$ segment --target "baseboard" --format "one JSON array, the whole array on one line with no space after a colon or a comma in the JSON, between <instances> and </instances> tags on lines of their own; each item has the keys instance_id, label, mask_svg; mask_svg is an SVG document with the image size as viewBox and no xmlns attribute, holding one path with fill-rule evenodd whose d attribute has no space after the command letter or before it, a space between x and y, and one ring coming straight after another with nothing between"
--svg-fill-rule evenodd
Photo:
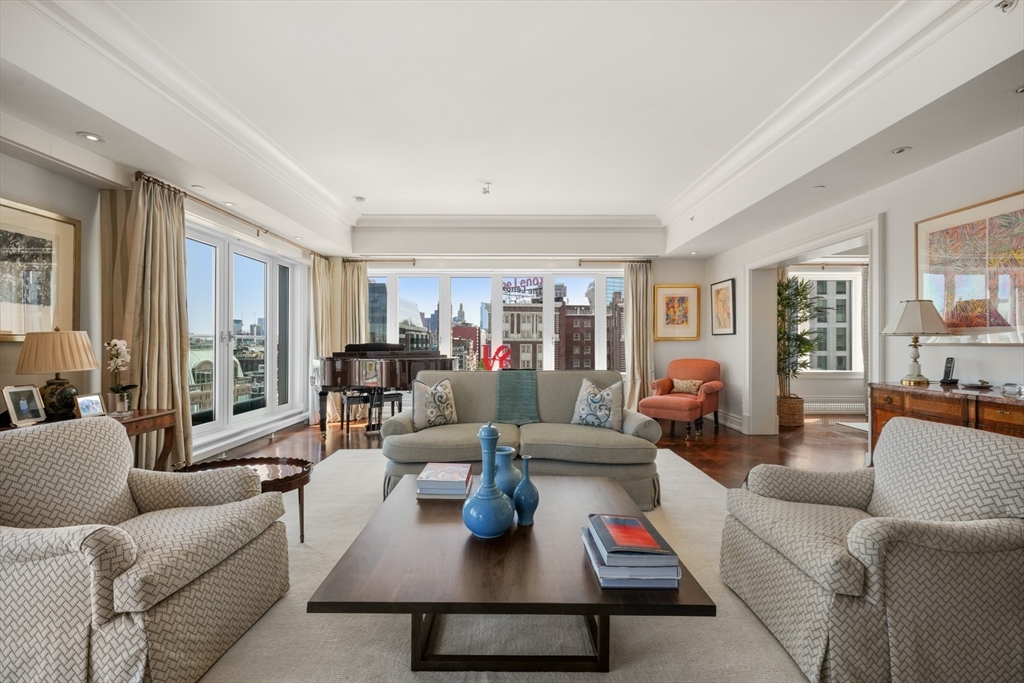
<instances>
[{"instance_id":1,"label":"baseboard","mask_svg":"<svg viewBox=\"0 0 1024 683\"><path fill-rule=\"evenodd\" d=\"M719 419L721 424L728 427L743 432L743 421L741 416L722 411L719 411Z\"/></svg>"}]
</instances>

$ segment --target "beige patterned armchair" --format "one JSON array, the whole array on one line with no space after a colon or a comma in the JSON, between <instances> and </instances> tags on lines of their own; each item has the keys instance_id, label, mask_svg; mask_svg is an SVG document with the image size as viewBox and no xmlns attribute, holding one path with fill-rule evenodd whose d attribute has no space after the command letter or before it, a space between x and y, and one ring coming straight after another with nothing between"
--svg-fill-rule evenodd
<instances>
[{"instance_id":1,"label":"beige patterned armchair","mask_svg":"<svg viewBox=\"0 0 1024 683\"><path fill-rule=\"evenodd\" d=\"M56 423L0 433L0 682L192 683L288 589L287 547L280 494L261 494L257 474L243 467L190 474L162 473L132 469L133 453L123 427L109 418L99 417Z\"/></svg>"},{"instance_id":2,"label":"beige patterned armchair","mask_svg":"<svg viewBox=\"0 0 1024 683\"><path fill-rule=\"evenodd\" d=\"M874 454L875 467L851 472L811 472L770 465L757 466L749 474L748 490L730 490L721 551L721 578L740 596L783 645L810 681L863 683L1024 682L1024 439L905 418L894 418L883 429Z\"/></svg>"}]
</instances>

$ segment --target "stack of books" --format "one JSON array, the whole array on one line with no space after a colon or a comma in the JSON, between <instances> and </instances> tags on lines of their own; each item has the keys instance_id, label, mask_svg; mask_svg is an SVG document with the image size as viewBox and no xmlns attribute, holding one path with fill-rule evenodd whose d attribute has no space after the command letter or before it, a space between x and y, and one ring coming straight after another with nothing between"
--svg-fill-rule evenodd
<instances>
[{"instance_id":1,"label":"stack of books","mask_svg":"<svg viewBox=\"0 0 1024 683\"><path fill-rule=\"evenodd\" d=\"M470 464L446 463L427 463L417 480L417 499L465 499L468 495L471 483L471 468Z\"/></svg>"},{"instance_id":2,"label":"stack of books","mask_svg":"<svg viewBox=\"0 0 1024 683\"><path fill-rule=\"evenodd\" d=\"M681 575L678 556L645 517L602 514L591 514L589 526L582 529L583 541L601 588L678 588Z\"/></svg>"}]
</instances>

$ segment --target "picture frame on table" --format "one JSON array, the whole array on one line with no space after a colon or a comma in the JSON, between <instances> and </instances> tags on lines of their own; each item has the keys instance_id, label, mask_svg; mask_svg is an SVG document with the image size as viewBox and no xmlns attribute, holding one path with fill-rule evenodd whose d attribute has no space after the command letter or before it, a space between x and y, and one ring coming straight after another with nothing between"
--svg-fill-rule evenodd
<instances>
[{"instance_id":1,"label":"picture frame on table","mask_svg":"<svg viewBox=\"0 0 1024 683\"><path fill-rule=\"evenodd\" d=\"M932 300L952 335L921 337L921 343L949 345L1024 345L1024 232L1024 190L915 222L916 271L915 276L916 298Z\"/></svg>"},{"instance_id":2,"label":"picture frame on table","mask_svg":"<svg viewBox=\"0 0 1024 683\"><path fill-rule=\"evenodd\" d=\"M710 288L711 310L711 335L736 335L735 306L735 277L712 284Z\"/></svg>"},{"instance_id":3,"label":"picture frame on table","mask_svg":"<svg viewBox=\"0 0 1024 683\"><path fill-rule=\"evenodd\" d=\"M681 341L700 340L700 286L695 284L682 284L680 285L655 285L654 318L654 337L655 341L668 340Z\"/></svg>"},{"instance_id":4,"label":"picture frame on table","mask_svg":"<svg viewBox=\"0 0 1024 683\"><path fill-rule=\"evenodd\" d=\"M81 224L79 220L0 198L0 252L5 255L0 261L0 341L24 341L25 333L51 331L58 327L63 330L79 329L78 293L80 272L80 242Z\"/></svg>"},{"instance_id":5,"label":"picture frame on table","mask_svg":"<svg viewBox=\"0 0 1024 683\"><path fill-rule=\"evenodd\" d=\"M22 427L42 422L46 419L46 415L42 400L37 387L33 385L25 385L21 386L7 386L2 389L4 406L9 413L12 424L16 427Z\"/></svg>"},{"instance_id":6,"label":"picture frame on table","mask_svg":"<svg viewBox=\"0 0 1024 683\"><path fill-rule=\"evenodd\" d=\"M78 418L85 418L105 415L106 413L101 394L92 394L90 395L77 395L74 397L75 403L75 413Z\"/></svg>"}]
</instances>

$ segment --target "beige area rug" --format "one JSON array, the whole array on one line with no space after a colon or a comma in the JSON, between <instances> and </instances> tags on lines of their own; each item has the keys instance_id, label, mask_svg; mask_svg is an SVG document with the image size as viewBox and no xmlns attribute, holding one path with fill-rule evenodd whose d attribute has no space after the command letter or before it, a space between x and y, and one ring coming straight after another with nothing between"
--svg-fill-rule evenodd
<instances>
[{"instance_id":1,"label":"beige area rug","mask_svg":"<svg viewBox=\"0 0 1024 683\"><path fill-rule=\"evenodd\" d=\"M725 488L667 450L658 452L657 464L661 477L663 506L647 514L715 602L719 611L715 618L647 617L611 617L611 672L606 674L580 673L410 672L410 615L306 614L305 603L380 505L385 460L378 450L340 451L316 466L306 492L306 543L298 544L297 494L285 493L292 589L213 666L200 683L329 683L353 681L416 681L573 682L582 681L696 683L800 683L806 680L777 641L748 609L718 578L718 556L725 511ZM440 634L434 651L468 653L573 654L586 652L582 618L567 616L465 616L439 617Z\"/></svg>"}]
</instances>

